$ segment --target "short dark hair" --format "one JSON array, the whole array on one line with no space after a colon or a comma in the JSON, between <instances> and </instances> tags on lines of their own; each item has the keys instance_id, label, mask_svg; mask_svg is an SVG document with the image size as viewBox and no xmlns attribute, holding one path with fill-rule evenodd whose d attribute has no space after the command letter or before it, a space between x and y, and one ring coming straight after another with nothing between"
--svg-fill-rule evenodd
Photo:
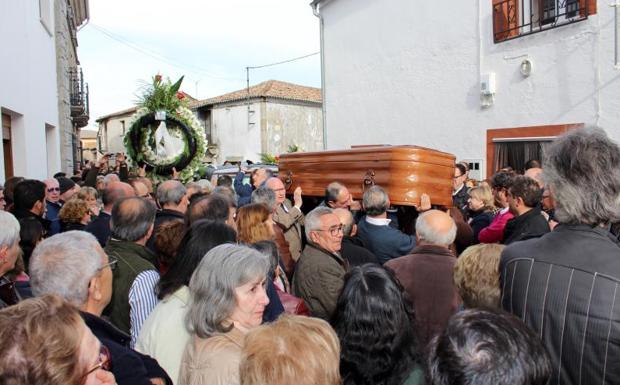
<instances>
[{"instance_id":1,"label":"short dark hair","mask_svg":"<svg viewBox=\"0 0 620 385\"><path fill-rule=\"evenodd\" d=\"M461 175L465 175L467 173L467 169L464 165L460 163L456 163L455 166L455 168L459 169Z\"/></svg>"},{"instance_id":2,"label":"short dark hair","mask_svg":"<svg viewBox=\"0 0 620 385\"><path fill-rule=\"evenodd\" d=\"M417 346L414 330L414 318L411 304L406 300L401 286L392 272L374 264L366 264L361 266L354 267L346 274L344 287L337 301L337 305L331 322L341 342L341 354L340 369L344 385L402 384L419 361Z\"/></svg>"},{"instance_id":3,"label":"short dark hair","mask_svg":"<svg viewBox=\"0 0 620 385\"><path fill-rule=\"evenodd\" d=\"M230 208L234 206L230 198L226 195L219 193L213 193L208 196L203 197L195 201L191 204L187 213L187 224L190 225L194 222L201 219L207 219L224 222L228 219Z\"/></svg>"},{"instance_id":4,"label":"short dark hair","mask_svg":"<svg viewBox=\"0 0 620 385\"><path fill-rule=\"evenodd\" d=\"M532 178L520 175L515 176L509 189L510 193L513 197L519 197L523 199L525 206L532 208L537 206L540 202L542 198L542 190L536 181Z\"/></svg>"},{"instance_id":5,"label":"short dark hair","mask_svg":"<svg viewBox=\"0 0 620 385\"><path fill-rule=\"evenodd\" d=\"M501 188L508 189L511 185L515 174L512 172L501 171L492 175L490 182L492 188L498 189Z\"/></svg>"},{"instance_id":6,"label":"short dark hair","mask_svg":"<svg viewBox=\"0 0 620 385\"><path fill-rule=\"evenodd\" d=\"M209 220L198 220L187 230L182 239L176 256L169 269L161 278L157 286L157 291L159 299L163 299L177 290L184 285L188 286L192 275L198 265L207 252L216 246L226 243L234 243L236 240L236 232L229 226L221 222Z\"/></svg>"},{"instance_id":7,"label":"short dark hair","mask_svg":"<svg viewBox=\"0 0 620 385\"><path fill-rule=\"evenodd\" d=\"M337 202L340 193L345 186L338 182L332 182L326 187L325 192L325 203L332 202Z\"/></svg>"},{"instance_id":8,"label":"short dark hair","mask_svg":"<svg viewBox=\"0 0 620 385\"><path fill-rule=\"evenodd\" d=\"M228 175L219 175L217 179L217 186L230 187L232 187L232 178Z\"/></svg>"},{"instance_id":9,"label":"short dark hair","mask_svg":"<svg viewBox=\"0 0 620 385\"><path fill-rule=\"evenodd\" d=\"M519 385L546 385L552 370L549 356L538 337L517 318L505 312L482 309L471 309L459 312L452 317L443 333L434 338L430 346L428 363L431 385L493 385L504 383Z\"/></svg>"},{"instance_id":10,"label":"short dark hair","mask_svg":"<svg viewBox=\"0 0 620 385\"><path fill-rule=\"evenodd\" d=\"M31 179L27 179L18 183L15 187L13 194L14 205L15 209L31 210L37 201L44 201L46 194L46 185L42 181Z\"/></svg>"},{"instance_id":11,"label":"short dark hair","mask_svg":"<svg viewBox=\"0 0 620 385\"><path fill-rule=\"evenodd\" d=\"M539 160L535 159L530 159L532 160L529 160L525 163L524 168L526 170L533 168L541 168L541 164Z\"/></svg>"},{"instance_id":12,"label":"short dark hair","mask_svg":"<svg viewBox=\"0 0 620 385\"><path fill-rule=\"evenodd\" d=\"M120 200L114 204L111 215L110 224L111 234L113 238L126 241L134 242L146 236L155 219L156 209L154 205L146 199L139 197L128 197Z\"/></svg>"}]
</instances>

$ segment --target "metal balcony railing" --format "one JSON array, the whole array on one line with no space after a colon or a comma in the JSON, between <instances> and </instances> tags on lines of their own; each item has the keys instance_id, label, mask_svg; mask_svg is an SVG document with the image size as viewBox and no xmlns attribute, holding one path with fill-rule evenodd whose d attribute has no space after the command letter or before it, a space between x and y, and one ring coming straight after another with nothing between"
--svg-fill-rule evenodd
<instances>
[{"instance_id":1,"label":"metal balcony railing","mask_svg":"<svg viewBox=\"0 0 620 385\"><path fill-rule=\"evenodd\" d=\"M559 27L565 25L585 20L588 18L588 0L505 0L501 1L494 1L493 8L493 20L494 42L499 42L513 39L521 36L528 35Z\"/></svg>"},{"instance_id":2,"label":"metal balcony railing","mask_svg":"<svg viewBox=\"0 0 620 385\"><path fill-rule=\"evenodd\" d=\"M84 79L82 69L78 67L69 69L70 87L70 95L71 115L75 124L79 127L83 127L88 123L89 113L89 99L88 84L84 82Z\"/></svg>"}]
</instances>

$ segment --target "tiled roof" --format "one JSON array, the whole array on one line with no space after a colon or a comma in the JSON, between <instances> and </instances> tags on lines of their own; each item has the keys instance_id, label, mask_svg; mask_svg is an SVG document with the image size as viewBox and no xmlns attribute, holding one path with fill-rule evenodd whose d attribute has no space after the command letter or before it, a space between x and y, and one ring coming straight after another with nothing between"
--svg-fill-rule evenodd
<instances>
[{"instance_id":1,"label":"tiled roof","mask_svg":"<svg viewBox=\"0 0 620 385\"><path fill-rule=\"evenodd\" d=\"M274 80L270 80L258 84L249 88L249 98L265 97L288 100L312 102L317 103L321 103L321 89L312 87L305 86ZM207 99L191 104L191 108L195 108L228 102L242 100L248 98L248 89L243 89L212 98Z\"/></svg>"},{"instance_id":2,"label":"tiled roof","mask_svg":"<svg viewBox=\"0 0 620 385\"><path fill-rule=\"evenodd\" d=\"M136 112L138 107L133 107L131 108L130 108L119 111L109 114L100 117L96 119L96 123L111 118L135 113ZM187 93L183 91L181 91L186 97L188 102L188 106L191 110L193 104L197 103L199 101Z\"/></svg>"}]
</instances>

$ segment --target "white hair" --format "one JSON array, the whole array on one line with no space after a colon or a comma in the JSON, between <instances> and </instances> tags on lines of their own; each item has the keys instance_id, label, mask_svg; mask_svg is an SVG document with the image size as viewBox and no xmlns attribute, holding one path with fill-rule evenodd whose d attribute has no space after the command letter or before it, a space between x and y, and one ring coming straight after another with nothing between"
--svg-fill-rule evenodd
<instances>
[{"instance_id":1,"label":"white hair","mask_svg":"<svg viewBox=\"0 0 620 385\"><path fill-rule=\"evenodd\" d=\"M42 241L35 249L31 256L29 273L32 291L35 296L41 296L47 294L56 294L79 308L88 300L88 285L91 278L97 274L102 267L102 258L103 252L97 240L92 234L82 231L69 231L52 236Z\"/></svg>"},{"instance_id":2,"label":"white hair","mask_svg":"<svg viewBox=\"0 0 620 385\"><path fill-rule=\"evenodd\" d=\"M333 209L323 206L318 206L307 214L304 221L305 225L305 234L308 241L312 240L311 239L310 234L313 230L314 231L320 230L322 226L321 219L322 216L333 213Z\"/></svg>"},{"instance_id":3,"label":"white hair","mask_svg":"<svg viewBox=\"0 0 620 385\"><path fill-rule=\"evenodd\" d=\"M14 245L19 239L20 230L20 226L18 221L11 213L4 211L0 210L0 229L2 229L0 232L0 247L10 247Z\"/></svg>"},{"instance_id":4,"label":"white hair","mask_svg":"<svg viewBox=\"0 0 620 385\"><path fill-rule=\"evenodd\" d=\"M451 217L450 219L451 225L447 232L439 232L436 228L432 227L427 218L431 212L424 212L417 219L415 227L417 237L427 243L434 245L446 246L447 247L453 243L456 237L457 227Z\"/></svg>"}]
</instances>

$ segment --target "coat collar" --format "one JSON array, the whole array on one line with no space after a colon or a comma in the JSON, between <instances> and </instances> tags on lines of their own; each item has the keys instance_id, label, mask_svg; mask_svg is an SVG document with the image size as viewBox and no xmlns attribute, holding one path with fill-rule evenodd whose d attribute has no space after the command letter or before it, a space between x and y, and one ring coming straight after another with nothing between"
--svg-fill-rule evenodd
<instances>
[{"instance_id":1,"label":"coat collar","mask_svg":"<svg viewBox=\"0 0 620 385\"><path fill-rule=\"evenodd\" d=\"M410 254L421 254L442 255L449 256L455 258L455 256L451 250L443 246L435 245L424 244L416 246Z\"/></svg>"}]
</instances>

